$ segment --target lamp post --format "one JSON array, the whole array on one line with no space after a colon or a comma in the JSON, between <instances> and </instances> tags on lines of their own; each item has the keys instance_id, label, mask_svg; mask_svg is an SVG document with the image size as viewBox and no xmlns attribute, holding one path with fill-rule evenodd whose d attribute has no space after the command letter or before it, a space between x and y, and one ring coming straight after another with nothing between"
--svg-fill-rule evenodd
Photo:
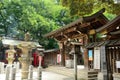
<instances>
[{"instance_id":1,"label":"lamp post","mask_svg":"<svg viewBox=\"0 0 120 80\"><path fill-rule=\"evenodd\" d=\"M81 43L75 42L71 42L72 48L72 52L74 55L74 80L77 80L77 53L78 55L81 51L80 50Z\"/></svg>"}]
</instances>

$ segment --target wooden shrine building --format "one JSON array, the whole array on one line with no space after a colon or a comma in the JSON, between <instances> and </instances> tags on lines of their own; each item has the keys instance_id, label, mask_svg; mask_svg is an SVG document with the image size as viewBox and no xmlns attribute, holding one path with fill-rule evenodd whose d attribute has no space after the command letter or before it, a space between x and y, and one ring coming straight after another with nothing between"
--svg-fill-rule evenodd
<instances>
[{"instance_id":1,"label":"wooden shrine building","mask_svg":"<svg viewBox=\"0 0 120 80\"><path fill-rule=\"evenodd\" d=\"M48 50L45 50L44 53L44 64L47 66L51 65L55 65L59 64L57 61L57 56L59 53L59 49L52 49Z\"/></svg>"},{"instance_id":2,"label":"wooden shrine building","mask_svg":"<svg viewBox=\"0 0 120 80\"><path fill-rule=\"evenodd\" d=\"M90 16L83 17L61 28L55 31L49 33L45 35L45 37L52 38L53 38L58 41L61 55L62 55L62 62L61 62L64 67L65 64L65 60L68 58L65 58L70 56L68 56L71 51L70 47L69 42L74 41L75 41L78 43L82 44L83 50L84 50L83 55L84 55L83 60L84 58L84 64L85 68L89 69L93 69L98 71L101 73L99 74L98 75L98 79L103 80L120 80L120 15L118 16L114 19L110 21L105 17L103 13L105 10L106 9L101 9L101 10ZM79 56L78 58L80 58ZM101 77L102 75L102 79Z\"/></svg>"},{"instance_id":3,"label":"wooden shrine building","mask_svg":"<svg viewBox=\"0 0 120 80\"><path fill-rule=\"evenodd\" d=\"M67 44L71 41L75 41L83 45L83 47L89 43L87 42L94 42L94 39L91 39L90 36L91 34L94 38L95 37L94 32L95 34L95 30L101 27L107 23L108 21L108 19L104 16L103 11L104 13L105 9L101 9L101 10L90 16L82 17L75 21L65 26L60 28L61 29L56 30L45 35L45 37L49 38L53 38L58 41L61 55L63 56L61 56L62 60L61 63L64 67L65 65L65 61L67 58L71 49L68 49L71 47ZM88 54L86 49L83 54L84 56L84 62L85 68L88 68Z\"/></svg>"}]
</instances>

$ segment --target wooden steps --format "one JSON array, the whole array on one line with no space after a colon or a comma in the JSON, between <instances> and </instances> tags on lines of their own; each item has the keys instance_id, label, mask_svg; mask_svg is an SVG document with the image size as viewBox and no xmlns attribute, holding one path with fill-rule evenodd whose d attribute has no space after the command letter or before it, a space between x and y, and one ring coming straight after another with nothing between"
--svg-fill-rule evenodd
<instances>
[{"instance_id":1,"label":"wooden steps","mask_svg":"<svg viewBox=\"0 0 120 80\"><path fill-rule=\"evenodd\" d=\"M97 80L98 74L98 72L96 71L88 71L88 80Z\"/></svg>"}]
</instances>

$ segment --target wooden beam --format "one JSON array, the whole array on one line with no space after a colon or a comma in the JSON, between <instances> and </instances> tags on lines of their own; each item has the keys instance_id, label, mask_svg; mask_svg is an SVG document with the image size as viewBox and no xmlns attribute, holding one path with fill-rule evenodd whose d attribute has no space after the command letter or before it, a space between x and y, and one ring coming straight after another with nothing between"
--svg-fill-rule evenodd
<instances>
[{"instance_id":1,"label":"wooden beam","mask_svg":"<svg viewBox=\"0 0 120 80\"><path fill-rule=\"evenodd\" d=\"M103 33L103 35L108 33L107 30L103 30L105 31L100 32L102 35Z\"/></svg>"},{"instance_id":2,"label":"wooden beam","mask_svg":"<svg viewBox=\"0 0 120 80\"><path fill-rule=\"evenodd\" d=\"M111 36L112 35L120 34L120 30L114 32L110 32Z\"/></svg>"},{"instance_id":3,"label":"wooden beam","mask_svg":"<svg viewBox=\"0 0 120 80\"><path fill-rule=\"evenodd\" d=\"M90 29L90 23L84 23L82 24L76 27L78 28L76 30L81 32L82 33L86 32L88 29L89 27Z\"/></svg>"},{"instance_id":4,"label":"wooden beam","mask_svg":"<svg viewBox=\"0 0 120 80\"><path fill-rule=\"evenodd\" d=\"M90 35L92 35L96 33L95 29L91 29L89 32Z\"/></svg>"},{"instance_id":5,"label":"wooden beam","mask_svg":"<svg viewBox=\"0 0 120 80\"><path fill-rule=\"evenodd\" d=\"M90 24L90 22L86 23L82 23L79 28L81 28L88 27Z\"/></svg>"},{"instance_id":6,"label":"wooden beam","mask_svg":"<svg viewBox=\"0 0 120 80\"><path fill-rule=\"evenodd\" d=\"M68 36L64 34L63 35L64 37L68 39Z\"/></svg>"},{"instance_id":7,"label":"wooden beam","mask_svg":"<svg viewBox=\"0 0 120 80\"><path fill-rule=\"evenodd\" d=\"M72 38L70 39L77 38L79 37L79 38L84 36L84 34L79 34L77 35L69 37Z\"/></svg>"},{"instance_id":8,"label":"wooden beam","mask_svg":"<svg viewBox=\"0 0 120 80\"><path fill-rule=\"evenodd\" d=\"M70 33L71 32L76 31L76 27L72 26L74 27L68 29L64 31L64 34Z\"/></svg>"},{"instance_id":9,"label":"wooden beam","mask_svg":"<svg viewBox=\"0 0 120 80\"><path fill-rule=\"evenodd\" d=\"M56 38L53 38L57 41L60 41Z\"/></svg>"},{"instance_id":10,"label":"wooden beam","mask_svg":"<svg viewBox=\"0 0 120 80\"><path fill-rule=\"evenodd\" d=\"M76 31L80 34L82 33L78 30Z\"/></svg>"}]
</instances>

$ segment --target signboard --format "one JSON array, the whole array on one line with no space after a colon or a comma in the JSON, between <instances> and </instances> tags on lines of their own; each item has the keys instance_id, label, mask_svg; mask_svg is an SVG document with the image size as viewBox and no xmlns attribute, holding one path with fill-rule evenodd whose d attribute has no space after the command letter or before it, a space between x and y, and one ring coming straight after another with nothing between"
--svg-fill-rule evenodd
<instances>
[{"instance_id":1,"label":"signboard","mask_svg":"<svg viewBox=\"0 0 120 80\"><path fill-rule=\"evenodd\" d=\"M92 58L93 54L92 52L94 51L90 50L88 51L89 61L92 61L93 60L93 56Z\"/></svg>"},{"instance_id":2,"label":"signboard","mask_svg":"<svg viewBox=\"0 0 120 80\"><path fill-rule=\"evenodd\" d=\"M120 68L120 61L116 61L116 68Z\"/></svg>"},{"instance_id":3,"label":"signboard","mask_svg":"<svg viewBox=\"0 0 120 80\"><path fill-rule=\"evenodd\" d=\"M60 63L61 61L61 54L57 54L57 63Z\"/></svg>"},{"instance_id":4,"label":"signboard","mask_svg":"<svg viewBox=\"0 0 120 80\"><path fill-rule=\"evenodd\" d=\"M95 48L94 51L94 69L100 69L100 49L99 48Z\"/></svg>"}]
</instances>

